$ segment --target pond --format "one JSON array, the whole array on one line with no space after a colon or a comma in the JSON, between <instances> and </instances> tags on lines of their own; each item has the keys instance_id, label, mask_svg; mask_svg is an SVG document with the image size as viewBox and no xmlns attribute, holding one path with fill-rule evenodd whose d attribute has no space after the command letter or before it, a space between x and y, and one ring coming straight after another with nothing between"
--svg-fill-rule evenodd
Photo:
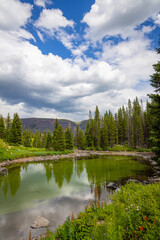
<instances>
[{"instance_id":1,"label":"pond","mask_svg":"<svg viewBox=\"0 0 160 240\"><path fill-rule=\"evenodd\" d=\"M106 188L107 184L112 181L118 184L119 186L124 184L129 178L139 179L140 181L147 180L152 174L151 166L142 160L131 157L117 156L101 156L89 159L71 160L65 160L48 162L32 163L17 165L8 168L8 175L0 177L0 238L8 240L28 240L29 232L29 227L37 216L42 216L46 218L50 221L50 229L55 230L58 225L63 223L67 216L71 216L73 211L75 216L80 211L84 211L85 205L95 200L104 201L113 193ZM38 230L32 230L32 237L35 235L45 233L46 229L42 229Z\"/></svg>"}]
</instances>

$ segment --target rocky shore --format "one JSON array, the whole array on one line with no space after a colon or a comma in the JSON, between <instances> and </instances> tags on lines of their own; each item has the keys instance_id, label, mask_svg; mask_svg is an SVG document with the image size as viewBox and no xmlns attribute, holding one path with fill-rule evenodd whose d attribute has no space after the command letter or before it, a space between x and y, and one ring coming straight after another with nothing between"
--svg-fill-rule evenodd
<instances>
[{"instance_id":1,"label":"rocky shore","mask_svg":"<svg viewBox=\"0 0 160 240\"><path fill-rule=\"evenodd\" d=\"M156 161L155 163L151 158L155 157L154 153L148 152L130 152L124 151L118 152L114 151L93 151L79 150L75 150L74 153L73 153L66 155L61 154L61 155L42 156L38 156L23 158L21 158L13 160L8 160L0 163L0 168L8 166L13 164L24 163L32 162L49 161L53 161L61 159L78 158L79 158L104 155L109 156L132 156L141 157L146 160L150 161L152 165L156 165Z\"/></svg>"},{"instance_id":2,"label":"rocky shore","mask_svg":"<svg viewBox=\"0 0 160 240\"><path fill-rule=\"evenodd\" d=\"M0 163L0 170L1 170L8 166L21 163L37 162L46 161L54 161L62 159L73 159L86 158L94 156L131 156L140 157L147 161L152 165L154 166L154 173L153 178L150 179L150 181L159 181L160 179L159 174L160 176L160 168L154 160L151 159L156 156L155 155L155 154L151 152L138 152L118 151L96 151L90 150L92 151L82 150L76 150L72 153L67 155L60 154L62 155L41 156L28 157L26 158L21 158L13 160L8 160Z\"/></svg>"}]
</instances>

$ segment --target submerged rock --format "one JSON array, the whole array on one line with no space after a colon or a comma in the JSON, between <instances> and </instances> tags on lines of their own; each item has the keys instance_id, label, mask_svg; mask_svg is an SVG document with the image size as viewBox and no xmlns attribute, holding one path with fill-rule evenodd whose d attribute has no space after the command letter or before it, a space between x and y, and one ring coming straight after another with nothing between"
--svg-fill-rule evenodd
<instances>
[{"instance_id":1,"label":"submerged rock","mask_svg":"<svg viewBox=\"0 0 160 240\"><path fill-rule=\"evenodd\" d=\"M0 168L0 176L8 175L7 174L8 172L6 168Z\"/></svg>"},{"instance_id":2,"label":"submerged rock","mask_svg":"<svg viewBox=\"0 0 160 240\"><path fill-rule=\"evenodd\" d=\"M40 216L36 217L36 218L31 226L31 228L36 229L47 227L49 227L49 220L46 219Z\"/></svg>"},{"instance_id":3,"label":"submerged rock","mask_svg":"<svg viewBox=\"0 0 160 240\"><path fill-rule=\"evenodd\" d=\"M110 182L107 186L107 188L114 189L114 190L117 189L117 185L113 182Z\"/></svg>"}]
</instances>

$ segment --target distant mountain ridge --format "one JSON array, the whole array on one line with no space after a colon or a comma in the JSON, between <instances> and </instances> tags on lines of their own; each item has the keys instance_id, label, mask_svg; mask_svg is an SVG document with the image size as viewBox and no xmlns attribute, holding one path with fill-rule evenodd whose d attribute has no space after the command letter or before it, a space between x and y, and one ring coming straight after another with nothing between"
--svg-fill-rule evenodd
<instances>
[{"instance_id":1,"label":"distant mountain ridge","mask_svg":"<svg viewBox=\"0 0 160 240\"><path fill-rule=\"evenodd\" d=\"M26 128L32 132L35 133L37 131L44 132L44 131L48 132L48 131L52 132L54 130L55 122L56 119L46 118L23 118L21 119L23 130ZM80 123L77 123L70 120L64 119L58 119L59 124L61 124L64 130L69 125L74 133L77 126L78 125L80 125L80 128L84 131L85 131L87 123L88 120L81 121Z\"/></svg>"}]
</instances>

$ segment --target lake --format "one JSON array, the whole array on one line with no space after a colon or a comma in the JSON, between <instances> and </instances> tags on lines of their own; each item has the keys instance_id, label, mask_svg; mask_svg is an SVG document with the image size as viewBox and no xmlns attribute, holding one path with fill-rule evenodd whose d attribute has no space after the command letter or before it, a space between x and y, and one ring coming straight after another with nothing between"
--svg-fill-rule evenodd
<instances>
[{"instance_id":1,"label":"lake","mask_svg":"<svg viewBox=\"0 0 160 240\"><path fill-rule=\"evenodd\" d=\"M101 156L99 157L93 157L89 159L71 160L65 160L48 162L32 163L17 165L12 166L8 168L8 175L0 177L0 239L4 240L28 240L29 232L30 231L29 227L37 216L42 216L46 218L50 221L50 229L54 231L58 225L63 223L67 216L71 216L73 211L75 216L80 211L84 211L85 205L95 200L106 201L112 193L106 186L110 181L114 182L120 186L124 184L129 178L136 179L141 181L146 180L152 175L152 170L150 164L135 157L117 156ZM38 230L32 230L32 237L35 235L45 233L46 229L42 229Z\"/></svg>"}]
</instances>

